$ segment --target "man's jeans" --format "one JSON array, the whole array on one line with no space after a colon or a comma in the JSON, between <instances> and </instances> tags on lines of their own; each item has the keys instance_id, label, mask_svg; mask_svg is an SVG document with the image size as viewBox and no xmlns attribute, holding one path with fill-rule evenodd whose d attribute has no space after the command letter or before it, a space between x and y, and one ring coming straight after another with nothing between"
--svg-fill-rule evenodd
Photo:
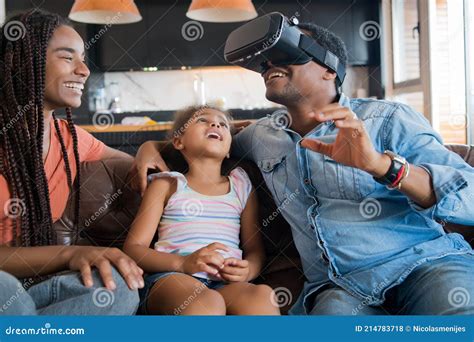
<instances>
[{"instance_id":1,"label":"man's jeans","mask_svg":"<svg viewBox=\"0 0 474 342\"><path fill-rule=\"evenodd\" d=\"M341 288L335 285L325 289L317 294L310 315L385 315L389 314L414 315L474 315L474 256L469 254L462 255L452 255L429 262L417 267L401 284L390 289L387 293L384 305L376 307L365 305L363 301L353 296Z\"/></svg>"},{"instance_id":2,"label":"man's jeans","mask_svg":"<svg viewBox=\"0 0 474 342\"><path fill-rule=\"evenodd\" d=\"M55 276L25 290L17 278L8 273L0 271L0 315L134 315L139 303L138 292L129 289L125 281L117 270L113 269L113 277L116 284L116 290L110 291L105 289L98 271L92 271L94 284L91 288L84 287L79 273L73 272Z\"/></svg>"}]
</instances>

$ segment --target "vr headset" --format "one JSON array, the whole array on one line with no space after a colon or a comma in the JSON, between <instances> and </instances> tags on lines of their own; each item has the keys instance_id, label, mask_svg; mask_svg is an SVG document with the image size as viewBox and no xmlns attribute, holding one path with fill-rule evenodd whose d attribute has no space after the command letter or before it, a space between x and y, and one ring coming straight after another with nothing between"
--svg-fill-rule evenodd
<instances>
[{"instance_id":1,"label":"vr headset","mask_svg":"<svg viewBox=\"0 0 474 342\"><path fill-rule=\"evenodd\" d=\"M295 65L304 64L312 60L336 73L338 85L342 85L346 73L345 68L340 62L338 57L318 44L315 40L305 34L296 26L299 22L295 19L291 21L282 14L278 12L273 12L255 19L247 23L231 32L226 41L224 53L225 60L230 63L261 73L267 70L267 62L271 62L274 66Z\"/></svg>"}]
</instances>

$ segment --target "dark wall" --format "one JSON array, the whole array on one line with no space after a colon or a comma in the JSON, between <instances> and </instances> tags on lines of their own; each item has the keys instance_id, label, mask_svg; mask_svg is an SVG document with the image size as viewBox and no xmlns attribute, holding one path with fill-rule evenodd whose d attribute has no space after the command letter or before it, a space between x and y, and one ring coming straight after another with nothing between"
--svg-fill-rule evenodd
<instances>
[{"instance_id":1,"label":"dark wall","mask_svg":"<svg viewBox=\"0 0 474 342\"><path fill-rule=\"evenodd\" d=\"M163 0L157 1L135 0L141 11L144 21L124 26L117 25L109 28L94 46L94 61L99 70L140 70L145 67L157 67L161 69L201 66L228 65L223 58L223 50L228 34L243 23L200 23L194 26L194 34L199 35L198 39L186 33L185 29L190 20L185 15L191 1L177 0ZM379 21L379 0L322 0L302 1L280 0L253 0L259 16L276 10L290 17L295 16L302 22L307 21L314 22L331 30L340 36L346 43L349 55L349 64L354 65L378 65L380 52L379 39L369 41L361 36L360 29L364 22ZM93 24L92 29L98 31L103 28Z\"/></svg>"},{"instance_id":2,"label":"dark wall","mask_svg":"<svg viewBox=\"0 0 474 342\"><path fill-rule=\"evenodd\" d=\"M77 23L75 27L85 40L91 69L96 71L139 70L145 67L176 68L191 66L227 65L223 57L223 49L227 35L242 23L199 23L201 26L194 26L194 31L185 31L186 24L191 20L185 16L191 0L135 0L144 19L137 23L125 25L88 25ZM349 64L354 65L365 65L376 66L380 64L380 39L368 40L361 37L361 27L364 23L380 21L379 15L380 1L376 0L254 0L254 4L259 15L275 11L280 11L289 17L294 16L302 22L310 21L330 29L341 37L346 43L349 54ZM40 7L67 16L73 4L73 0L6 0L7 12L34 7ZM193 34L197 34L199 38L195 40Z\"/></svg>"}]
</instances>

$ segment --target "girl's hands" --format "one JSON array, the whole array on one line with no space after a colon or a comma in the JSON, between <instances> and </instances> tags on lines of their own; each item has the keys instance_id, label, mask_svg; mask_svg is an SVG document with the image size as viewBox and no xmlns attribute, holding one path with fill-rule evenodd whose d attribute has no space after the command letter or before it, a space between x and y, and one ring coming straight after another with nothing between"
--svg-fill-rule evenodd
<instances>
[{"instance_id":1,"label":"girl's hands","mask_svg":"<svg viewBox=\"0 0 474 342\"><path fill-rule=\"evenodd\" d=\"M227 258L224 263L224 267L220 271L221 278L226 281L231 282L244 282L248 281L249 273L250 273L249 262L246 260L242 260L234 258Z\"/></svg>"},{"instance_id":2,"label":"girl's hands","mask_svg":"<svg viewBox=\"0 0 474 342\"><path fill-rule=\"evenodd\" d=\"M205 272L218 278L228 282L244 282L248 281L250 272L250 266L249 261L231 257L226 259L216 250L222 250L228 252L229 248L225 245L220 243L212 243L183 258L182 266L180 271L190 275L200 272Z\"/></svg>"},{"instance_id":3,"label":"girl's hands","mask_svg":"<svg viewBox=\"0 0 474 342\"><path fill-rule=\"evenodd\" d=\"M207 246L200 249L189 255L184 257L184 260L182 264L182 272L190 275L199 272L206 272L219 278L220 278L219 272L224 266L225 258L216 250L222 250L228 252L229 250L227 246L223 244L219 243L212 243Z\"/></svg>"},{"instance_id":4,"label":"girl's hands","mask_svg":"<svg viewBox=\"0 0 474 342\"><path fill-rule=\"evenodd\" d=\"M112 248L85 246L72 246L65 249L62 255L65 259L66 264L70 270L80 271L84 285L87 287L93 286L92 271L92 266L98 269L106 289L113 290L117 288L112 275L112 266L116 267L127 283L130 289L135 290L144 286L143 276L143 271L133 260L120 250L116 248Z\"/></svg>"}]
</instances>

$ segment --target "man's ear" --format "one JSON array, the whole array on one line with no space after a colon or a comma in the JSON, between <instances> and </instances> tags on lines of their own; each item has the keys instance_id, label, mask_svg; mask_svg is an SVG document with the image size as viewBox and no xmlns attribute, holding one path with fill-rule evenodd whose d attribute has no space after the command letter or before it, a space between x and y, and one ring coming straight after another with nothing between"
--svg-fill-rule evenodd
<instances>
[{"instance_id":1,"label":"man's ear","mask_svg":"<svg viewBox=\"0 0 474 342\"><path fill-rule=\"evenodd\" d=\"M337 75L336 73L328 69L327 68L323 75L323 79L326 80L330 81L336 79Z\"/></svg>"},{"instance_id":2,"label":"man's ear","mask_svg":"<svg viewBox=\"0 0 474 342\"><path fill-rule=\"evenodd\" d=\"M172 142L173 145L176 150L181 150L185 147L184 146L181 140L181 137L173 137Z\"/></svg>"}]
</instances>

